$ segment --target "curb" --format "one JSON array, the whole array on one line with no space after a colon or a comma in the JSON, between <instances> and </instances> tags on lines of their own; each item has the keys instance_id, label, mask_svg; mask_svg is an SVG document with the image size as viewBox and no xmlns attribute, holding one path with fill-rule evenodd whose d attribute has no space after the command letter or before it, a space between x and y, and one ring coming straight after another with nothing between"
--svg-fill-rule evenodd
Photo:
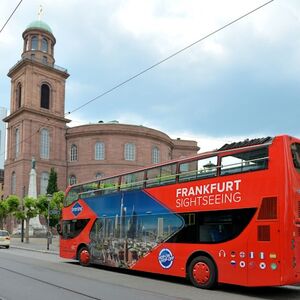
<instances>
[{"instance_id":1,"label":"curb","mask_svg":"<svg viewBox=\"0 0 300 300\"><path fill-rule=\"evenodd\" d=\"M19 249L29 251L37 252L41 253L45 253L55 255L59 255L59 252L54 250L43 250L37 249L26 247L14 245L10 245L11 248Z\"/></svg>"}]
</instances>

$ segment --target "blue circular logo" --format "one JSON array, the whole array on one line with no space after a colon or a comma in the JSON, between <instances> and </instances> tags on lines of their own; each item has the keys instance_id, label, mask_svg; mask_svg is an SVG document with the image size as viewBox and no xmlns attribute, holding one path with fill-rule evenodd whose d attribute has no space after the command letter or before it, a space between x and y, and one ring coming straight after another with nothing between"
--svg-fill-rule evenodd
<instances>
[{"instance_id":1,"label":"blue circular logo","mask_svg":"<svg viewBox=\"0 0 300 300\"><path fill-rule=\"evenodd\" d=\"M172 253L169 249L165 248L159 252L159 254L158 259L161 266L165 269L167 269L171 267L173 263L174 259L174 257Z\"/></svg>"}]
</instances>

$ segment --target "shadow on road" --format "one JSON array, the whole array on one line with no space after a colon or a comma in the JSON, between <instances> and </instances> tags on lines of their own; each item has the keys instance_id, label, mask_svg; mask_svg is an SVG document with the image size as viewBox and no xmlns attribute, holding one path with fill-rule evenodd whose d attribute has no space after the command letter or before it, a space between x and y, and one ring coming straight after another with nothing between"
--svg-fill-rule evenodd
<instances>
[{"instance_id":1,"label":"shadow on road","mask_svg":"<svg viewBox=\"0 0 300 300\"><path fill-rule=\"evenodd\" d=\"M244 287L231 285L227 285L223 284L225 285L221 285L217 288L224 293L229 293L239 295L245 295L258 299L268 299L272 300L281 299L300 299L300 290L299 286L291 286L269 287Z\"/></svg>"},{"instance_id":2,"label":"shadow on road","mask_svg":"<svg viewBox=\"0 0 300 300\"><path fill-rule=\"evenodd\" d=\"M233 285L225 284L220 284L215 290L225 293L244 296L252 297L256 299L285 300L295 299L300 300L300 286L291 286L269 287L245 287ZM179 284L187 286L192 286L190 282L187 279L178 277L150 273L130 270L105 266L97 265L92 265L91 268L104 270L106 271L129 275L137 276L162 281ZM80 268L80 264L76 261L68 262L65 263L78 265Z\"/></svg>"}]
</instances>

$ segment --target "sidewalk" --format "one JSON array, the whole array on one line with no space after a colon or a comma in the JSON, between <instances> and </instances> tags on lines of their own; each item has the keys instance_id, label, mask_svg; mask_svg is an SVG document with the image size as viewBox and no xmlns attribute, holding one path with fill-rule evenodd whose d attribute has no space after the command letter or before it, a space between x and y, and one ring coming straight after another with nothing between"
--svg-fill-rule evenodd
<instances>
[{"instance_id":1,"label":"sidewalk","mask_svg":"<svg viewBox=\"0 0 300 300\"><path fill-rule=\"evenodd\" d=\"M59 253L59 236L53 236L52 241L52 243L49 243L49 250L47 250L47 238L40 238L30 237L29 239L29 243L26 243L25 237L23 244L21 241L21 237L11 237L11 248L17 248L26 250L42 252L54 254L58 255Z\"/></svg>"}]
</instances>

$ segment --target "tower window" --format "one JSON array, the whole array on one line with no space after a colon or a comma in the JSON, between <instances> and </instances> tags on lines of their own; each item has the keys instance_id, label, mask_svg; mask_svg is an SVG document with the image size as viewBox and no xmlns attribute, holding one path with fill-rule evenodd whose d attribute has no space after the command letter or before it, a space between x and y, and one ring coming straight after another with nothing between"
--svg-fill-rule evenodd
<instances>
[{"instance_id":1,"label":"tower window","mask_svg":"<svg viewBox=\"0 0 300 300\"><path fill-rule=\"evenodd\" d=\"M19 128L16 128L15 133L15 157L17 158L19 156L20 150L20 132Z\"/></svg>"},{"instance_id":2,"label":"tower window","mask_svg":"<svg viewBox=\"0 0 300 300\"><path fill-rule=\"evenodd\" d=\"M49 159L49 131L47 129L43 128L41 131L40 136L40 157L43 159Z\"/></svg>"},{"instance_id":3,"label":"tower window","mask_svg":"<svg viewBox=\"0 0 300 300\"><path fill-rule=\"evenodd\" d=\"M49 178L49 173L47 172L42 172L41 176L40 185L40 193L41 195L45 195L47 194L47 190Z\"/></svg>"},{"instance_id":4,"label":"tower window","mask_svg":"<svg viewBox=\"0 0 300 300\"><path fill-rule=\"evenodd\" d=\"M70 154L70 161L77 161L78 157L78 153L77 146L74 144L72 144Z\"/></svg>"},{"instance_id":5,"label":"tower window","mask_svg":"<svg viewBox=\"0 0 300 300\"><path fill-rule=\"evenodd\" d=\"M41 106L42 108L49 109L50 97L50 89L48 85L46 84L42 84L41 89Z\"/></svg>"},{"instance_id":6,"label":"tower window","mask_svg":"<svg viewBox=\"0 0 300 300\"><path fill-rule=\"evenodd\" d=\"M38 48L38 37L37 36L33 36L31 40L31 50L37 50Z\"/></svg>"},{"instance_id":7,"label":"tower window","mask_svg":"<svg viewBox=\"0 0 300 300\"><path fill-rule=\"evenodd\" d=\"M40 49L44 52L48 52L48 42L46 38L42 38L42 49Z\"/></svg>"},{"instance_id":8,"label":"tower window","mask_svg":"<svg viewBox=\"0 0 300 300\"><path fill-rule=\"evenodd\" d=\"M22 89L21 83L18 83L17 87L16 96L16 107L18 110L21 106Z\"/></svg>"},{"instance_id":9,"label":"tower window","mask_svg":"<svg viewBox=\"0 0 300 300\"><path fill-rule=\"evenodd\" d=\"M16 194L16 174L13 170L11 177L11 194Z\"/></svg>"},{"instance_id":10,"label":"tower window","mask_svg":"<svg viewBox=\"0 0 300 300\"><path fill-rule=\"evenodd\" d=\"M134 161L136 156L136 151L135 144L130 143L126 143L128 144L125 144L124 151L124 156L125 160L127 160Z\"/></svg>"}]
</instances>

